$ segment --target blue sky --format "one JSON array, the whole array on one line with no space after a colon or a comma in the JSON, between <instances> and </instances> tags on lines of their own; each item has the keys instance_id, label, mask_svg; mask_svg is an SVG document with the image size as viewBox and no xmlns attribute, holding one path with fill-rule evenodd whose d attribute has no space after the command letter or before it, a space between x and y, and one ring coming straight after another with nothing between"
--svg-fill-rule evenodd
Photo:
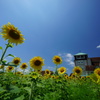
<instances>
[{"instance_id":1,"label":"blue sky","mask_svg":"<svg viewBox=\"0 0 100 100\"><path fill-rule=\"evenodd\" d=\"M54 70L54 66L55 66L52 61L52 57L56 55L60 55L63 59L63 63L57 67L65 66L68 69L67 72L69 75L72 71L73 65L73 55L81 51L82 52L87 53L89 57L100 57L100 5L100 0L0 0L0 26L1 26L8 23L9 22L17 27L21 31L24 36L25 40L26 39L24 43L13 48L9 48L6 54L10 54L9 53L21 58L22 59L22 63L27 62L28 63L30 59L36 56L41 56L44 60L45 58L45 66L43 66L43 70L46 69ZM1 36L0 39L0 46L5 47L5 43L8 41L4 41ZM9 62L12 58L8 57L7 59Z\"/></svg>"}]
</instances>

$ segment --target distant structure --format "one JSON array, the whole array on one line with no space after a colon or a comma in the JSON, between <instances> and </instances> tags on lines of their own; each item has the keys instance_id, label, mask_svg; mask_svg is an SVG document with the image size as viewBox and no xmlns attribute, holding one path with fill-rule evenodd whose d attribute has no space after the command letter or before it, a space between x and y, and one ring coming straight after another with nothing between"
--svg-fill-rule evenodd
<instances>
[{"instance_id":1,"label":"distant structure","mask_svg":"<svg viewBox=\"0 0 100 100\"><path fill-rule=\"evenodd\" d=\"M88 58L88 54L84 53L78 53L74 55L74 60L75 66L80 66L83 70L82 76L83 75L88 75L92 73L93 73L94 69L100 67L100 57L98 57Z\"/></svg>"}]
</instances>

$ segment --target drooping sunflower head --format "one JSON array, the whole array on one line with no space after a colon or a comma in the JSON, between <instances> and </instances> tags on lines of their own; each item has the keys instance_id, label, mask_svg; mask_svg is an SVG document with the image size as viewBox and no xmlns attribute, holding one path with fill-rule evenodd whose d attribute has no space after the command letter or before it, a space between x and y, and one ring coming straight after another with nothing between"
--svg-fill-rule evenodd
<instances>
[{"instance_id":1,"label":"drooping sunflower head","mask_svg":"<svg viewBox=\"0 0 100 100\"><path fill-rule=\"evenodd\" d=\"M14 70L14 67L12 66L8 66L6 69L8 72Z\"/></svg>"},{"instance_id":2,"label":"drooping sunflower head","mask_svg":"<svg viewBox=\"0 0 100 100\"><path fill-rule=\"evenodd\" d=\"M0 69L3 69L4 67L4 65L0 65Z\"/></svg>"},{"instance_id":3,"label":"drooping sunflower head","mask_svg":"<svg viewBox=\"0 0 100 100\"><path fill-rule=\"evenodd\" d=\"M62 58L59 56L54 56L53 59L52 59L55 64L57 64L57 65L62 63Z\"/></svg>"},{"instance_id":4,"label":"drooping sunflower head","mask_svg":"<svg viewBox=\"0 0 100 100\"><path fill-rule=\"evenodd\" d=\"M100 68L96 68L94 71L94 74L99 77L100 77Z\"/></svg>"},{"instance_id":5,"label":"drooping sunflower head","mask_svg":"<svg viewBox=\"0 0 100 100\"><path fill-rule=\"evenodd\" d=\"M35 70L41 70L43 65L44 65L44 59L42 59L42 58L38 56L33 58L30 60L30 66Z\"/></svg>"},{"instance_id":6,"label":"drooping sunflower head","mask_svg":"<svg viewBox=\"0 0 100 100\"><path fill-rule=\"evenodd\" d=\"M51 73L52 72L48 69L45 70L45 75L50 75Z\"/></svg>"},{"instance_id":7,"label":"drooping sunflower head","mask_svg":"<svg viewBox=\"0 0 100 100\"><path fill-rule=\"evenodd\" d=\"M13 43L17 45L23 43L25 39L24 39L22 34L21 33L15 26L10 23L7 24L2 26L1 30L2 29L1 33L3 34L1 34L4 39L7 40L8 40L9 43Z\"/></svg>"},{"instance_id":8,"label":"drooping sunflower head","mask_svg":"<svg viewBox=\"0 0 100 100\"><path fill-rule=\"evenodd\" d=\"M73 71L75 75L81 75L82 73L82 68L78 66L77 66L73 68Z\"/></svg>"},{"instance_id":9,"label":"drooping sunflower head","mask_svg":"<svg viewBox=\"0 0 100 100\"><path fill-rule=\"evenodd\" d=\"M13 63L16 65L19 65L21 63L21 59L19 57L15 57L12 62Z\"/></svg>"},{"instance_id":10,"label":"drooping sunflower head","mask_svg":"<svg viewBox=\"0 0 100 100\"><path fill-rule=\"evenodd\" d=\"M60 74L64 74L66 72L66 68L65 67L62 67L58 68L58 73Z\"/></svg>"},{"instance_id":11,"label":"drooping sunflower head","mask_svg":"<svg viewBox=\"0 0 100 100\"><path fill-rule=\"evenodd\" d=\"M22 63L20 67L20 68L24 70L25 69L28 67L27 63Z\"/></svg>"}]
</instances>

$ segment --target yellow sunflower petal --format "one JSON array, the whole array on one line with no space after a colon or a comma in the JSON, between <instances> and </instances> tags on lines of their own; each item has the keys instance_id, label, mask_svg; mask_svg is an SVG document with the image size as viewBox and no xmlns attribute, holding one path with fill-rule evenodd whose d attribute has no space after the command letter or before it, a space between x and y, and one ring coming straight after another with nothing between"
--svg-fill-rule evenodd
<instances>
[{"instance_id":1,"label":"yellow sunflower petal","mask_svg":"<svg viewBox=\"0 0 100 100\"><path fill-rule=\"evenodd\" d=\"M12 62L16 65L19 65L21 61L22 60L18 57L15 57Z\"/></svg>"},{"instance_id":2,"label":"yellow sunflower petal","mask_svg":"<svg viewBox=\"0 0 100 100\"><path fill-rule=\"evenodd\" d=\"M82 68L78 66L77 66L73 68L73 71L75 75L81 75L82 73Z\"/></svg>"},{"instance_id":3,"label":"yellow sunflower petal","mask_svg":"<svg viewBox=\"0 0 100 100\"><path fill-rule=\"evenodd\" d=\"M62 63L62 58L59 56L54 56L52 59L55 64L57 64L57 65Z\"/></svg>"},{"instance_id":4,"label":"yellow sunflower petal","mask_svg":"<svg viewBox=\"0 0 100 100\"><path fill-rule=\"evenodd\" d=\"M4 39L7 40L8 40L9 43L13 43L17 45L23 43L25 39L24 39L22 34L21 33L15 26L10 23L7 24L2 26L1 30L2 29L1 33L3 34L1 34Z\"/></svg>"},{"instance_id":5,"label":"yellow sunflower petal","mask_svg":"<svg viewBox=\"0 0 100 100\"><path fill-rule=\"evenodd\" d=\"M33 58L30 60L30 66L35 70L41 70L43 65L44 65L44 59L42 59L42 58L38 56Z\"/></svg>"},{"instance_id":6,"label":"yellow sunflower petal","mask_svg":"<svg viewBox=\"0 0 100 100\"><path fill-rule=\"evenodd\" d=\"M24 70L25 69L28 67L27 63L22 63L20 67L20 68Z\"/></svg>"},{"instance_id":7,"label":"yellow sunflower petal","mask_svg":"<svg viewBox=\"0 0 100 100\"><path fill-rule=\"evenodd\" d=\"M64 74L66 72L66 68L65 67L62 67L58 68L58 73L60 74Z\"/></svg>"},{"instance_id":8,"label":"yellow sunflower petal","mask_svg":"<svg viewBox=\"0 0 100 100\"><path fill-rule=\"evenodd\" d=\"M9 66L5 69L8 71L10 71L14 70L14 67L13 66Z\"/></svg>"}]
</instances>

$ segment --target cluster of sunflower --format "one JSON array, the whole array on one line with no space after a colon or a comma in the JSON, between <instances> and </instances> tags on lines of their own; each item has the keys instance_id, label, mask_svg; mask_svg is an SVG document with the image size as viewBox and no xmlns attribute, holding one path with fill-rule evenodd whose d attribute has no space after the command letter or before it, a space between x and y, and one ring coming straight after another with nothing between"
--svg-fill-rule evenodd
<instances>
[{"instance_id":1,"label":"cluster of sunflower","mask_svg":"<svg viewBox=\"0 0 100 100\"><path fill-rule=\"evenodd\" d=\"M13 47L14 44L16 44L16 45L24 43L25 38L24 40L22 33L21 35L21 31L17 30L19 29L17 28L13 25L11 23L7 23L9 24L4 25L1 27L1 31L0 36L1 34L3 39L4 37L4 40L7 40L8 44L6 44L6 46L5 50L4 50L0 60L0 64L1 64L0 68L3 69L4 69L4 65L7 66L8 65L9 66L5 69L8 71L10 71L14 70L14 68L11 63L10 65L9 63L7 64L4 62L4 57L6 52L8 48L9 47ZM18 66L20 64L21 60L19 57L15 57L12 62L15 66ZM23 64L19 67L22 69L24 69L28 66L27 65L26 63L21 63Z\"/></svg>"},{"instance_id":2,"label":"cluster of sunflower","mask_svg":"<svg viewBox=\"0 0 100 100\"><path fill-rule=\"evenodd\" d=\"M1 34L3 39L4 37L4 40L7 40L8 44L6 44L6 47L2 55L0 61L0 65L1 63L0 69L4 69L4 66L7 65L5 66L9 65L8 66L6 69L8 72L14 70L14 66L10 65L11 64L5 64L5 63L4 60L4 56L8 48L9 47L13 47L14 44L16 44L16 45L24 43L24 39L25 40L22 34L21 35L21 31L17 30L19 29L17 28L13 25L11 23L7 23L9 24L4 25L1 27L1 31L0 36ZM29 64L30 62L30 68L31 66L34 70L36 72L40 73L42 69L42 66L44 66L44 59L42 57L38 56L36 57L32 57L34 58L30 59ZM67 70L65 69L67 68L63 67L58 68L58 65L62 64L62 58L59 56L57 55L52 58L54 64L56 65L55 72L54 74L56 75L61 74L59 75L64 74L65 74ZM82 68L78 66L75 66L73 69L73 76L80 76L82 73ZM21 63L21 59L19 57L15 57L12 61L13 65L17 66ZM100 68L98 68L94 70L94 74L100 79ZM23 71L28 67L27 63L22 63L20 66L20 67ZM48 69L45 70L45 75L51 75L51 71Z\"/></svg>"},{"instance_id":3,"label":"cluster of sunflower","mask_svg":"<svg viewBox=\"0 0 100 100\"><path fill-rule=\"evenodd\" d=\"M14 65L18 66L21 62L21 59L19 57L15 57L12 61L11 63ZM15 68L14 66L8 66L7 68L6 66L6 71L9 72L13 71ZM27 63L22 63L20 66L21 69L24 70L28 67ZM3 69L4 67L4 65L2 65L1 64L0 69ZM19 73L19 72L18 71L18 73Z\"/></svg>"}]
</instances>

